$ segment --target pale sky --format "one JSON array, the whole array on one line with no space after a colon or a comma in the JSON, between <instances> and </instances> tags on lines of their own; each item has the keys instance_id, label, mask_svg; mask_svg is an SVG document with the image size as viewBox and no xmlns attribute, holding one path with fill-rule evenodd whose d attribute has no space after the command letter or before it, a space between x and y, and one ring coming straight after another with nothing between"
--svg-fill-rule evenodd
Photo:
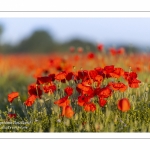
<instances>
[{"instance_id":1,"label":"pale sky","mask_svg":"<svg viewBox=\"0 0 150 150\"><path fill-rule=\"evenodd\" d=\"M95 43L103 43L110 42L114 44L114 45L119 42L130 44L136 44L144 46L150 46L150 18L0 18L0 22L4 27L3 38L3 42L9 42L13 44L15 44L22 40L24 38L30 36L33 32L34 31L38 29L44 29L53 35L55 39L62 42L65 41L70 40L76 37L78 37L84 39L93 41Z\"/></svg>"}]
</instances>

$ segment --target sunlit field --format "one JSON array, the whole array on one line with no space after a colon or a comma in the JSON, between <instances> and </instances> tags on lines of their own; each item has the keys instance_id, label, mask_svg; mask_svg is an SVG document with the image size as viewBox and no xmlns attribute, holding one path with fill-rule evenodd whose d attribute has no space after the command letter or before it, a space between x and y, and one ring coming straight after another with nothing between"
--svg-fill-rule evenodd
<instances>
[{"instance_id":1,"label":"sunlit field","mask_svg":"<svg viewBox=\"0 0 150 150\"><path fill-rule=\"evenodd\" d=\"M100 44L97 47L97 52L89 51L85 53L83 48L70 47L67 53L32 54L22 54L0 55L0 132L150 132L150 94L149 90L150 86L150 80L149 76L150 72L150 55L147 53L126 53L126 49L122 48L116 49L111 47L106 51L104 45Z\"/></svg>"}]
</instances>

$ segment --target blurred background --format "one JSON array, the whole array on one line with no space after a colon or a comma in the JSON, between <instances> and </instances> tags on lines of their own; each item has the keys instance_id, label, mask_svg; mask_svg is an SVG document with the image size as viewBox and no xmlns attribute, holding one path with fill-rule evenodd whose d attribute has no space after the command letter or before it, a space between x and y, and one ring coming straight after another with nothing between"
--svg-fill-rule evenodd
<instances>
[{"instance_id":1,"label":"blurred background","mask_svg":"<svg viewBox=\"0 0 150 150\"><path fill-rule=\"evenodd\" d=\"M37 77L47 76L51 74L56 74L62 71L71 72L75 72L79 70L89 70L98 67L104 68L106 66L113 65L116 67L120 67L127 71L131 70L138 73L138 78L143 82L150 83L149 72L150 74L150 55L146 54L150 51L150 18L77 18L0 18L0 88L0 110L6 111L6 107L9 103L7 97L9 93L17 91L20 94L22 102L26 101L28 97L28 86L32 83L36 83ZM15 110L21 114L23 110L19 107L19 103L15 101Z\"/></svg>"},{"instance_id":2,"label":"blurred background","mask_svg":"<svg viewBox=\"0 0 150 150\"><path fill-rule=\"evenodd\" d=\"M96 49L96 44L100 43L104 44L106 49L109 47L125 47L127 52L133 51L134 52L150 52L150 18L0 18L0 53L36 53L57 52L61 52L68 51L68 47L72 46L77 47L83 47L85 51L89 49L95 51Z\"/></svg>"}]
</instances>

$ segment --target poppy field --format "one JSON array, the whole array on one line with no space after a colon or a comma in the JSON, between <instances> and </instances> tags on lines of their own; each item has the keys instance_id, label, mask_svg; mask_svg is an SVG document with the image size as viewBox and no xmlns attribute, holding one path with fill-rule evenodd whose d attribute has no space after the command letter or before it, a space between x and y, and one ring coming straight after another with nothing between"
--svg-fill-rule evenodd
<instances>
[{"instance_id":1,"label":"poppy field","mask_svg":"<svg viewBox=\"0 0 150 150\"><path fill-rule=\"evenodd\" d=\"M106 51L105 46L98 43L96 52L89 51L85 53L83 47L70 47L67 53L32 54L22 54L0 55L0 132L150 132L150 80L149 76L150 72L150 55L147 53L126 53L126 49L122 47L118 49L111 47Z\"/></svg>"}]
</instances>

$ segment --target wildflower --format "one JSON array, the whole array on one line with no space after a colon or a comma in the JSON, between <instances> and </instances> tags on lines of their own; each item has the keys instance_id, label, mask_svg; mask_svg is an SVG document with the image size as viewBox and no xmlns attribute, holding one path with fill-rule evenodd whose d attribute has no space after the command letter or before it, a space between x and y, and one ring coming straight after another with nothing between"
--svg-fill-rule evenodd
<instances>
[{"instance_id":1,"label":"wildflower","mask_svg":"<svg viewBox=\"0 0 150 150\"><path fill-rule=\"evenodd\" d=\"M99 44L98 43L97 48L100 52L103 51L104 47L104 45L103 44Z\"/></svg>"},{"instance_id":2,"label":"wildflower","mask_svg":"<svg viewBox=\"0 0 150 150\"><path fill-rule=\"evenodd\" d=\"M118 90L122 92L124 92L127 88L127 86L125 84L120 82L116 83L110 82L109 85L110 86L112 90L117 91Z\"/></svg>"},{"instance_id":3,"label":"wildflower","mask_svg":"<svg viewBox=\"0 0 150 150\"><path fill-rule=\"evenodd\" d=\"M90 97L93 97L95 94L94 89L93 91L92 87L88 86L84 86L83 84L78 84L76 88L78 92L82 94L82 95L86 95L85 94Z\"/></svg>"},{"instance_id":4,"label":"wildflower","mask_svg":"<svg viewBox=\"0 0 150 150\"><path fill-rule=\"evenodd\" d=\"M80 106L84 106L84 104L88 103L90 101L89 97L85 96L86 95L82 95L78 97L78 105Z\"/></svg>"},{"instance_id":5,"label":"wildflower","mask_svg":"<svg viewBox=\"0 0 150 150\"><path fill-rule=\"evenodd\" d=\"M80 84L77 85L77 89L78 88L82 91L87 92L92 88L88 86L86 86L84 85L80 83Z\"/></svg>"},{"instance_id":6,"label":"wildflower","mask_svg":"<svg viewBox=\"0 0 150 150\"><path fill-rule=\"evenodd\" d=\"M61 107L64 107L70 104L70 101L68 100L68 96L66 96L54 102L54 104L55 104Z\"/></svg>"},{"instance_id":7,"label":"wildflower","mask_svg":"<svg viewBox=\"0 0 150 150\"><path fill-rule=\"evenodd\" d=\"M16 118L18 116L15 114L9 113L8 116L8 118Z\"/></svg>"},{"instance_id":8,"label":"wildflower","mask_svg":"<svg viewBox=\"0 0 150 150\"><path fill-rule=\"evenodd\" d=\"M115 56L117 54L117 50L116 49L112 47L113 48L109 48L109 51L112 56Z\"/></svg>"},{"instance_id":9,"label":"wildflower","mask_svg":"<svg viewBox=\"0 0 150 150\"><path fill-rule=\"evenodd\" d=\"M88 72L87 70L82 70L84 71L78 71L78 77L83 80L87 79L88 77L89 79Z\"/></svg>"},{"instance_id":10,"label":"wildflower","mask_svg":"<svg viewBox=\"0 0 150 150\"><path fill-rule=\"evenodd\" d=\"M92 53L90 53L87 55L88 59L93 59L95 57L94 53L90 52Z\"/></svg>"},{"instance_id":11,"label":"wildflower","mask_svg":"<svg viewBox=\"0 0 150 150\"><path fill-rule=\"evenodd\" d=\"M56 91L56 85L44 85L43 88L44 92L47 93L54 93L52 92Z\"/></svg>"},{"instance_id":12,"label":"wildflower","mask_svg":"<svg viewBox=\"0 0 150 150\"><path fill-rule=\"evenodd\" d=\"M128 99L126 98L122 98L124 99L120 99L118 102L117 106L120 111L125 112L129 110L130 110L130 103Z\"/></svg>"},{"instance_id":13,"label":"wildflower","mask_svg":"<svg viewBox=\"0 0 150 150\"><path fill-rule=\"evenodd\" d=\"M65 88L65 92L68 96L72 95L73 91L73 89L72 88L68 86L68 87Z\"/></svg>"},{"instance_id":14,"label":"wildflower","mask_svg":"<svg viewBox=\"0 0 150 150\"><path fill-rule=\"evenodd\" d=\"M68 105L64 108L62 108L66 110L65 111L63 115L68 118L71 118L74 114L74 112L71 106Z\"/></svg>"},{"instance_id":15,"label":"wildflower","mask_svg":"<svg viewBox=\"0 0 150 150\"><path fill-rule=\"evenodd\" d=\"M112 92L110 88L109 87L105 87L103 88L97 88L95 91L98 96L102 98L109 98L107 97L111 96Z\"/></svg>"},{"instance_id":16,"label":"wildflower","mask_svg":"<svg viewBox=\"0 0 150 150\"><path fill-rule=\"evenodd\" d=\"M33 95L37 97L41 98L42 93L42 89L41 91L40 86L37 86L36 84L32 84L28 86L28 93L30 96Z\"/></svg>"},{"instance_id":17,"label":"wildflower","mask_svg":"<svg viewBox=\"0 0 150 150\"><path fill-rule=\"evenodd\" d=\"M55 79L58 80L62 80L66 79L66 72L64 71L60 73L55 76Z\"/></svg>"},{"instance_id":18,"label":"wildflower","mask_svg":"<svg viewBox=\"0 0 150 150\"><path fill-rule=\"evenodd\" d=\"M125 49L122 47L117 50L117 54L124 54L125 53Z\"/></svg>"},{"instance_id":19,"label":"wildflower","mask_svg":"<svg viewBox=\"0 0 150 150\"><path fill-rule=\"evenodd\" d=\"M13 101L13 100L19 96L19 93L17 92L13 92L9 94L8 95L8 100L11 104Z\"/></svg>"},{"instance_id":20,"label":"wildflower","mask_svg":"<svg viewBox=\"0 0 150 150\"><path fill-rule=\"evenodd\" d=\"M134 72L124 72L124 75L123 75L126 80L131 80L137 78L137 74Z\"/></svg>"},{"instance_id":21,"label":"wildflower","mask_svg":"<svg viewBox=\"0 0 150 150\"><path fill-rule=\"evenodd\" d=\"M94 112L96 109L96 105L93 103L87 103L85 104L84 105L84 110L86 111L90 111Z\"/></svg>"},{"instance_id":22,"label":"wildflower","mask_svg":"<svg viewBox=\"0 0 150 150\"><path fill-rule=\"evenodd\" d=\"M103 99L104 98L99 98L99 104L102 108L103 107L107 104L107 100Z\"/></svg>"},{"instance_id":23,"label":"wildflower","mask_svg":"<svg viewBox=\"0 0 150 150\"><path fill-rule=\"evenodd\" d=\"M141 81L135 78L136 79L130 79L129 78L128 83L131 88L138 88L139 87L139 83L141 83Z\"/></svg>"},{"instance_id":24,"label":"wildflower","mask_svg":"<svg viewBox=\"0 0 150 150\"><path fill-rule=\"evenodd\" d=\"M89 72L90 78L95 79L95 78L98 74L99 73L95 70L90 70Z\"/></svg>"},{"instance_id":25,"label":"wildflower","mask_svg":"<svg viewBox=\"0 0 150 150\"><path fill-rule=\"evenodd\" d=\"M100 75L104 78L105 78L104 69L100 67L98 67L94 69L98 74L99 75Z\"/></svg>"},{"instance_id":26,"label":"wildflower","mask_svg":"<svg viewBox=\"0 0 150 150\"><path fill-rule=\"evenodd\" d=\"M129 87L134 88L138 88L139 87L139 83L141 83L141 81L137 79L137 74L134 72L132 72L128 73L130 72L125 72L124 74L124 78L128 81Z\"/></svg>"},{"instance_id":27,"label":"wildflower","mask_svg":"<svg viewBox=\"0 0 150 150\"><path fill-rule=\"evenodd\" d=\"M37 82L35 83L39 84L37 85L47 83L51 83L52 79L51 81L51 77L46 77L48 76L44 77L37 77Z\"/></svg>"},{"instance_id":28,"label":"wildflower","mask_svg":"<svg viewBox=\"0 0 150 150\"><path fill-rule=\"evenodd\" d=\"M36 96L34 95L33 95L29 96L29 98L23 103L27 106L32 106L34 103L36 99Z\"/></svg>"},{"instance_id":29,"label":"wildflower","mask_svg":"<svg viewBox=\"0 0 150 150\"><path fill-rule=\"evenodd\" d=\"M98 74L95 78L95 82L96 81L100 84L103 80L103 76L99 75Z\"/></svg>"},{"instance_id":30,"label":"wildflower","mask_svg":"<svg viewBox=\"0 0 150 150\"><path fill-rule=\"evenodd\" d=\"M50 77L51 81L55 81L55 74L49 74L48 77Z\"/></svg>"},{"instance_id":31,"label":"wildflower","mask_svg":"<svg viewBox=\"0 0 150 150\"><path fill-rule=\"evenodd\" d=\"M118 78L124 75L124 70L121 68L114 68L114 69L111 73L110 71L110 76L116 78Z\"/></svg>"},{"instance_id":32,"label":"wildflower","mask_svg":"<svg viewBox=\"0 0 150 150\"><path fill-rule=\"evenodd\" d=\"M82 83L83 86L91 86L93 82L93 79L86 79L88 80L84 80Z\"/></svg>"},{"instance_id":33,"label":"wildflower","mask_svg":"<svg viewBox=\"0 0 150 150\"><path fill-rule=\"evenodd\" d=\"M66 75L66 80L69 81L72 79L73 75L73 73L72 72L68 72Z\"/></svg>"},{"instance_id":34,"label":"wildflower","mask_svg":"<svg viewBox=\"0 0 150 150\"><path fill-rule=\"evenodd\" d=\"M111 77L111 73L115 72L114 71L114 65L110 65L112 66L105 66L103 70L103 72L107 78Z\"/></svg>"}]
</instances>

